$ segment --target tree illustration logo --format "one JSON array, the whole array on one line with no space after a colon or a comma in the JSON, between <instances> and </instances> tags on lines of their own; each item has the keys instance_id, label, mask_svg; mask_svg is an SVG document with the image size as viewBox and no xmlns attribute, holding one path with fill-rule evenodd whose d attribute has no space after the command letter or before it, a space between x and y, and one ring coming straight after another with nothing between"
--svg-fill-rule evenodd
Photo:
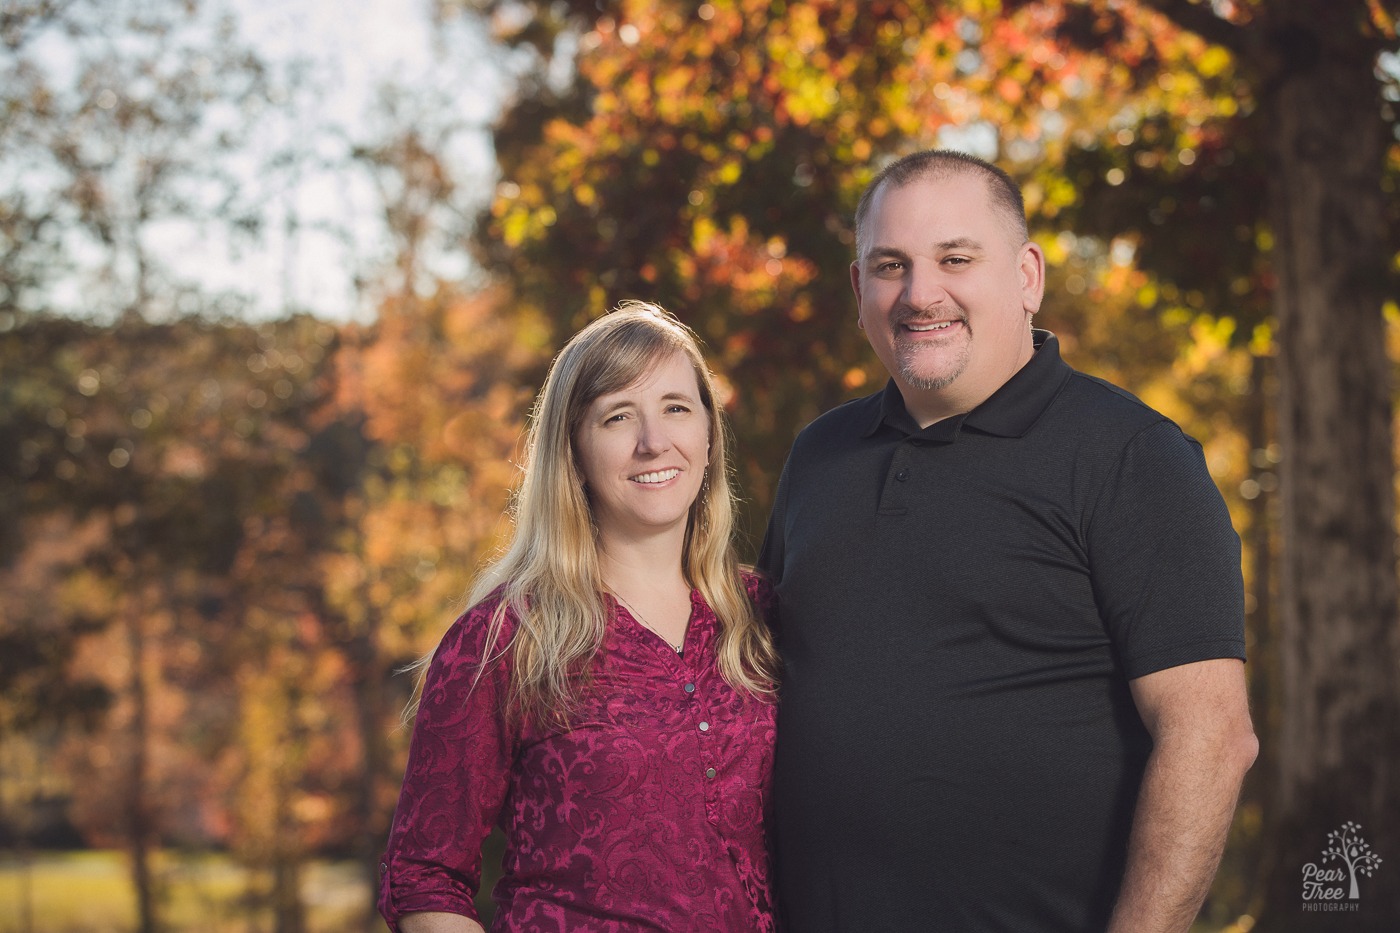
<instances>
[{"instance_id":1,"label":"tree illustration logo","mask_svg":"<svg viewBox=\"0 0 1400 933\"><path fill-rule=\"evenodd\" d=\"M1340 829L1330 832L1320 860L1322 864L1310 863L1303 867L1303 901L1313 909L1324 909L1323 904L1336 904L1332 909L1348 909L1337 902L1352 902L1351 909L1355 909L1360 898L1359 878L1372 876L1384 861L1358 833L1362 826L1348 820Z\"/></svg>"}]
</instances>

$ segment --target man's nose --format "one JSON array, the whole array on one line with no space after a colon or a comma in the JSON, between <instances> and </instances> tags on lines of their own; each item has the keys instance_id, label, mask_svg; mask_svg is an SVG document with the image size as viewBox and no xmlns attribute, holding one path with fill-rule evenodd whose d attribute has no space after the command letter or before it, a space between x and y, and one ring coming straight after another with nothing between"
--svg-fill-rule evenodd
<instances>
[{"instance_id":1,"label":"man's nose","mask_svg":"<svg viewBox=\"0 0 1400 933\"><path fill-rule=\"evenodd\" d=\"M948 296L937 271L923 264L915 264L910 269L906 279L905 298L908 305L913 308L922 310L943 305L947 300Z\"/></svg>"}]
</instances>

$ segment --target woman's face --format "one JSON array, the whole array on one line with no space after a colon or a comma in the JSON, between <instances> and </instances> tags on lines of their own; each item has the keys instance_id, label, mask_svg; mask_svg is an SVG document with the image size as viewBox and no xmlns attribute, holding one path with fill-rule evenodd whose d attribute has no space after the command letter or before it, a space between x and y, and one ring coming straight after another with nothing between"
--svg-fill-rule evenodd
<instances>
[{"instance_id":1,"label":"woman's face","mask_svg":"<svg viewBox=\"0 0 1400 933\"><path fill-rule=\"evenodd\" d=\"M703 404L695 370L686 355L676 352L662 358L638 380L619 391L599 397L588 408L574 438L577 459L585 481L600 537L613 541L638 540L679 529L683 533L691 506L700 492L709 458L710 416Z\"/></svg>"}]
</instances>

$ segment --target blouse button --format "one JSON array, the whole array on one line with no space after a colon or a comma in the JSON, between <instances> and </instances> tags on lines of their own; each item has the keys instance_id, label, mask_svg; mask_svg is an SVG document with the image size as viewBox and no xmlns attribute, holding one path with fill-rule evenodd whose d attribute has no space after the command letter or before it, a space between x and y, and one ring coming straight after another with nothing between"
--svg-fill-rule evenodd
<instances>
[{"instance_id":1,"label":"blouse button","mask_svg":"<svg viewBox=\"0 0 1400 933\"><path fill-rule=\"evenodd\" d=\"M689 694L694 694L696 687L694 683L686 683L684 686L684 691Z\"/></svg>"},{"instance_id":2,"label":"blouse button","mask_svg":"<svg viewBox=\"0 0 1400 933\"><path fill-rule=\"evenodd\" d=\"M703 721L699 723L699 730L703 732L707 732L709 730L710 726L708 722Z\"/></svg>"},{"instance_id":3,"label":"blouse button","mask_svg":"<svg viewBox=\"0 0 1400 933\"><path fill-rule=\"evenodd\" d=\"M712 767L706 769L705 774L707 778L714 778L716 775L716 769Z\"/></svg>"},{"instance_id":4,"label":"blouse button","mask_svg":"<svg viewBox=\"0 0 1400 933\"><path fill-rule=\"evenodd\" d=\"M904 482L910 477L910 471L907 469L902 469L896 473L895 478L897 481Z\"/></svg>"}]
</instances>

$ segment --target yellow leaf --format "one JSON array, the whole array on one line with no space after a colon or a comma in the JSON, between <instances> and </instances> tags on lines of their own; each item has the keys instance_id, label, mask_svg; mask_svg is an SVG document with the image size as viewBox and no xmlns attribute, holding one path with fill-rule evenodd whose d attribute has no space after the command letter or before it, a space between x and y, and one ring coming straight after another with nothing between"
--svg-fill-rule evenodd
<instances>
[{"instance_id":1,"label":"yellow leaf","mask_svg":"<svg viewBox=\"0 0 1400 933\"><path fill-rule=\"evenodd\" d=\"M512 248L517 247L524 241L526 232L528 228L529 216L526 210L515 209L509 212L504 219L502 226L502 236L506 244Z\"/></svg>"},{"instance_id":2,"label":"yellow leaf","mask_svg":"<svg viewBox=\"0 0 1400 933\"><path fill-rule=\"evenodd\" d=\"M1230 64L1230 55L1225 49L1219 46L1210 46L1200 56L1196 62L1197 71L1203 76L1208 78L1217 76L1225 70Z\"/></svg>"}]
</instances>

